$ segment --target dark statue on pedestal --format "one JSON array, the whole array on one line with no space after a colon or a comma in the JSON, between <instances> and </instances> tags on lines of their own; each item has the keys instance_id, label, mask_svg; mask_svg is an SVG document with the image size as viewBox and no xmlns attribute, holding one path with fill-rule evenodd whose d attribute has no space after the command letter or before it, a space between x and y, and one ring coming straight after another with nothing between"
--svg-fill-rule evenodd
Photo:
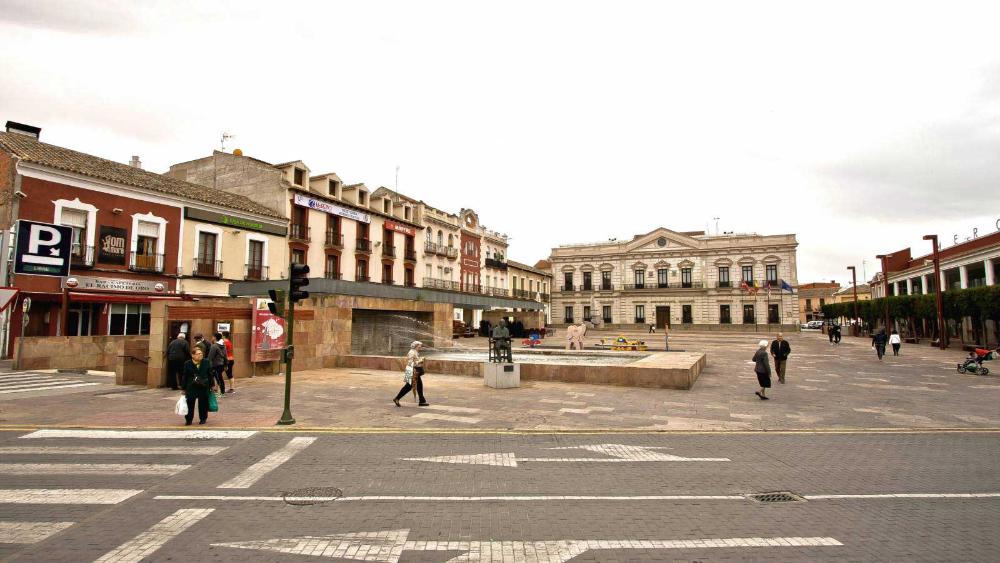
<instances>
[{"instance_id":1,"label":"dark statue on pedestal","mask_svg":"<svg viewBox=\"0 0 1000 563\"><path fill-rule=\"evenodd\" d=\"M489 352L489 361L501 363L512 363L511 337L507 326L506 320L502 320L493 328L489 343L490 347Z\"/></svg>"}]
</instances>

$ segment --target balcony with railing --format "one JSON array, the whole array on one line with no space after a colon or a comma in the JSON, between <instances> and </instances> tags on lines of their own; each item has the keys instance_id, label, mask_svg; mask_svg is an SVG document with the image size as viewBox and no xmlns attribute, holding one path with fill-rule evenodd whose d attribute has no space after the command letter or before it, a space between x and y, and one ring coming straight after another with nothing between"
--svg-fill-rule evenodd
<instances>
[{"instance_id":1,"label":"balcony with railing","mask_svg":"<svg viewBox=\"0 0 1000 563\"><path fill-rule=\"evenodd\" d=\"M94 263L94 246L87 246L74 243L71 249L71 265L74 267L91 267Z\"/></svg>"},{"instance_id":2,"label":"balcony with railing","mask_svg":"<svg viewBox=\"0 0 1000 563\"><path fill-rule=\"evenodd\" d=\"M451 246L444 246L444 254L447 258L452 260L457 259L459 253L458 249Z\"/></svg>"},{"instance_id":3,"label":"balcony with railing","mask_svg":"<svg viewBox=\"0 0 1000 563\"><path fill-rule=\"evenodd\" d=\"M360 238L356 240L355 251L369 253L371 252L371 241L367 239L362 239Z\"/></svg>"},{"instance_id":4,"label":"balcony with railing","mask_svg":"<svg viewBox=\"0 0 1000 563\"><path fill-rule=\"evenodd\" d=\"M394 285L394 280L391 278L386 278L388 279L383 279L380 283L384 285Z\"/></svg>"},{"instance_id":5,"label":"balcony with railing","mask_svg":"<svg viewBox=\"0 0 1000 563\"><path fill-rule=\"evenodd\" d=\"M550 299L550 295L546 293L541 293L539 294L541 302L549 302Z\"/></svg>"},{"instance_id":6,"label":"balcony with railing","mask_svg":"<svg viewBox=\"0 0 1000 563\"><path fill-rule=\"evenodd\" d=\"M682 281L680 287L686 289L700 289L704 287L704 283L701 281Z\"/></svg>"},{"instance_id":7,"label":"balcony with railing","mask_svg":"<svg viewBox=\"0 0 1000 563\"><path fill-rule=\"evenodd\" d=\"M289 231L289 238L293 240L302 241L309 241L311 238L311 228L300 224L291 224Z\"/></svg>"},{"instance_id":8,"label":"balcony with railing","mask_svg":"<svg viewBox=\"0 0 1000 563\"><path fill-rule=\"evenodd\" d=\"M492 287L480 286L480 292L481 294L499 297L504 297L508 296L507 288Z\"/></svg>"},{"instance_id":9,"label":"balcony with railing","mask_svg":"<svg viewBox=\"0 0 1000 563\"><path fill-rule=\"evenodd\" d=\"M450 259L454 259L458 257L458 249L450 246L435 243L431 241L425 241L424 250L425 254L434 254L446 257Z\"/></svg>"},{"instance_id":10,"label":"balcony with railing","mask_svg":"<svg viewBox=\"0 0 1000 563\"><path fill-rule=\"evenodd\" d=\"M581 289L581 291L587 292L594 291L594 287L592 284L588 283L585 282L580 289Z\"/></svg>"},{"instance_id":11,"label":"balcony with railing","mask_svg":"<svg viewBox=\"0 0 1000 563\"><path fill-rule=\"evenodd\" d=\"M657 282L656 284L656 288L659 289L669 288L669 282L665 281L661 281L663 282Z\"/></svg>"},{"instance_id":12,"label":"balcony with railing","mask_svg":"<svg viewBox=\"0 0 1000 563\"><path fill-rule=\"evenodd\" d=\"M719 281L716 283L716 287L719 288L730 288L734 287L732 282L728 280L724 280L726 281Z\"/></svg>"},{"instance_id":13,"label":"balcony with railing","mask_svg":"<svg viewBox=\"0 0 1000 563\"><path fill-rule=\"evenodd\" d=\"M370 282L371 280L370 276L368 275L356 275L355 277L355 281L358 282Z\"/></svg>"},{"instance_id":14,"label":"balcony with railing","mask_svg":"<svg viewBox=\"0 0 1000 563\"><path fill-rule=\"evenodd\" d=\"M395 247L391 245L383 244L382 247L382 256L386 257L395 258Z\"/></svg>"},{"instance_id":15,"label":"balcony with railing","mask_svg":"<svg viewBox=\"0 0 1000 563\"><path fill-rule=\"evenodd\" d=\"M454 281L435 278L429 278L425 277L423 280L423 288L438 289L453 291L460 291L461 287L459 281Z\"/></svg>"},{"instance_id":16,"label":"balcony with railing","mask_svg":"<svg viewBox=\"0 0 1000 563\"><path fill-rule=\"evenodd\" d=\"M561 292L572 292L575 290L575 286L571 284L569 285L563 285L559 286L558 291Z\"/></svg>"},{"instance_id":17,"label":"balcony with railing","mask_svg":"<svg viewBox=\"0 0 1000 563\"><path fill-rule=\"evenodd\" d=\"M200 277L211 277L218 278L222 277L223 267L223 261L219 260L205 260L198 258L194 258L193 261L192 275Z\"/></svg>"},{"instance_id":18,"label":"balcony with railing","mask_svg":"<svg viewBox=\"0 0 1000 563\"><path fill-rule=\"evenodd\" d=\"M163 272L164 264L164 254L140 254L133 251L130 256L130 269L134 271L155 272L159 273Z\"/></svg>"},{"instance_id":19,"label":"balcony with railing","mask_svg":"<svg viewBox=\"0 0 1000 563\"><path fill-rule=\"evenodd\" d=\"M414 248L404 248L404 260L411 261L415 262L417 260L416 251Z\"/></svg>"},{"instance_id":20,"label":"balcony with railing","mask_svg":"<svg viewBox=\"0 0 1000 563\"><path fill-rule=\"evenodd\" d=\"M625 284L624 287L625 290L645 290L656 289L655 285L647 284Z\"/></svg>"},{"instance_id":21,"label":"balcony with railing","mask_svg":"<svg viewBox=\"0 0 1000 563\"><path fill-rule=\"evenodd\" d=\"M487 267L502 270L507 270L508 265L505 261L494 258L487 257L485 260L485 267Z\"/></svg>"},{"instance_id":22,"label":"balcony with railing","mask_svg":"<svg viewBox=\"0 0 1000 563\"><path fill-rule=\"evenodd\" d=\"M610 317L603 317L602 320L604 324L612 324L612 318Z\"/></svg>"},{"instance_id":23,"label":"balcony with railing","mask_svg":"<svg viewBox=\"0 0 1000 563\"><path fill-rule=\"evenodd\" d=\"M268 274L269 266L260 264L246 264L244 271L244 280L264 280L268 279Z\"/></svg>"},{"instance_id":24,"label":"balcony with railing","mask_svg":"<svg viewBox=\"0 0 1000 563\"><path fill-rule=\"evenodd\" d=\"M613 284L609 283L602 283L600 287L600 291L613 291Z\"/></svg>"},{"instance_id":25,"label":"balcony with railing","mask_svg":"<svg viewBox=\"0 0 1000 563\"><path fill-rule=\"evenodd\" d=\"M325 236L325 246L333 248L343 248L344 243L344 239L343 234L336 230L332 229L327 229Z\"/></svg>"},{"instance_id":26,"label":"balcony with railing","mask_svg":"<svg viewBox=\"0 0 1000 563\"><path fill-rule=\"evenodd\" d=\"M338 280L342 279L342 274L338 271L324 271L324 279Z\"/></svg>"},{"instance_id":27,"label":"balcony with railing","mask_svg":"<svg viewBox=\"0 0 1000 563\"><path fill-rule=\"evenodd\" d=\"M638 324L645 324L646 322L645 318L643 317L635 317L635 323Z\"/></svg>"},{"instance_id":28,"label":"balcony with railing","mask_svg":"<svg viewBox=\"0 0 1000 563\"><path fill-rule=\"evenodd\" d=\"M574 324L574 318L572 317L564 317L564 323L567 324Z\"/></svg>"}]
</instances>

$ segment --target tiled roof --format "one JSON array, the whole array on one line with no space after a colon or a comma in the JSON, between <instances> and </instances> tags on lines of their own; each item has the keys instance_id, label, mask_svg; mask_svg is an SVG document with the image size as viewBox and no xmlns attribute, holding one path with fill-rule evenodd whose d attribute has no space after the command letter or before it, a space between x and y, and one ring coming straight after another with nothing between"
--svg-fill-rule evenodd
<instances>
[{"instance_id":1,"label":"tiled roof","mask_svg":"<svg viewBox=\"0 0 1000 563\"><path fill-rule=\"evenodd\" d=\"M543 276L551 277L550 273L528 265L508 259L507 262L509 266L526 271L527 271Z\"/></svg>"},{"instance_id":2,"label":"tiled roof","mask_svg":"<svg viewBox=\"0 0 1000 563\"><path fill-rule=\"evenodd\" d=\"M98 179L155 192L177 196L191 200L275 218L285 218L274 211L246 197L204 187L128 165L45 143L24 135L0 132L0 145L24 161L62 170Z\"/></svg>"}]
</instances>

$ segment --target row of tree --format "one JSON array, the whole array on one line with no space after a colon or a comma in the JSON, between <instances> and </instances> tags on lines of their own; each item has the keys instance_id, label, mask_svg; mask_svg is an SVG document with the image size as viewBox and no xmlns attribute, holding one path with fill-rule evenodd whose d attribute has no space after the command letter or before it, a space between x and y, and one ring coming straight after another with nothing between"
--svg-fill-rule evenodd
<instances>
[{"instance_id":1,"label":"row of tree","mask_svg":"<svg viewBox=\"0 0 1000 563\"><path fill-rule=\"evenodd\" d=\"M887 305L889 316L904 335L937 337L937 314L935 294L917 294L875 299L857 302L857 314L864 324L870 327L880 326ZM978 342L985 342L988 322L996 323L995 327L1000 325L1000 285L950 290L943 292L944 319L959 323L966 318L970 319L974 339ZM824 304L822 311L825 319L854 318L854 302Z\"/></svg>"}]
</instances>

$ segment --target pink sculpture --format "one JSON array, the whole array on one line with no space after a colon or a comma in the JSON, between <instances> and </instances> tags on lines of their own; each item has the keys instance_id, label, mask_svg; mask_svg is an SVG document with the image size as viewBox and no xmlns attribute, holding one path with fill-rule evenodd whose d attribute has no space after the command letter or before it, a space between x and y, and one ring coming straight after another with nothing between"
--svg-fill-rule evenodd
<instances>
[{"instance_id":1,"label":"pink sculpture","mask_svg":"<svg viewBox=\"0 0 1000 563\"><path fill-rule=\"evenodd\" d=\"M567 344L566 349L569 350L575 349L580 350L584 350L584 338L587 332L587 327L586 323L576 325L570 325L566 328L567 338Z\"/></svg>"}]
</instances>

